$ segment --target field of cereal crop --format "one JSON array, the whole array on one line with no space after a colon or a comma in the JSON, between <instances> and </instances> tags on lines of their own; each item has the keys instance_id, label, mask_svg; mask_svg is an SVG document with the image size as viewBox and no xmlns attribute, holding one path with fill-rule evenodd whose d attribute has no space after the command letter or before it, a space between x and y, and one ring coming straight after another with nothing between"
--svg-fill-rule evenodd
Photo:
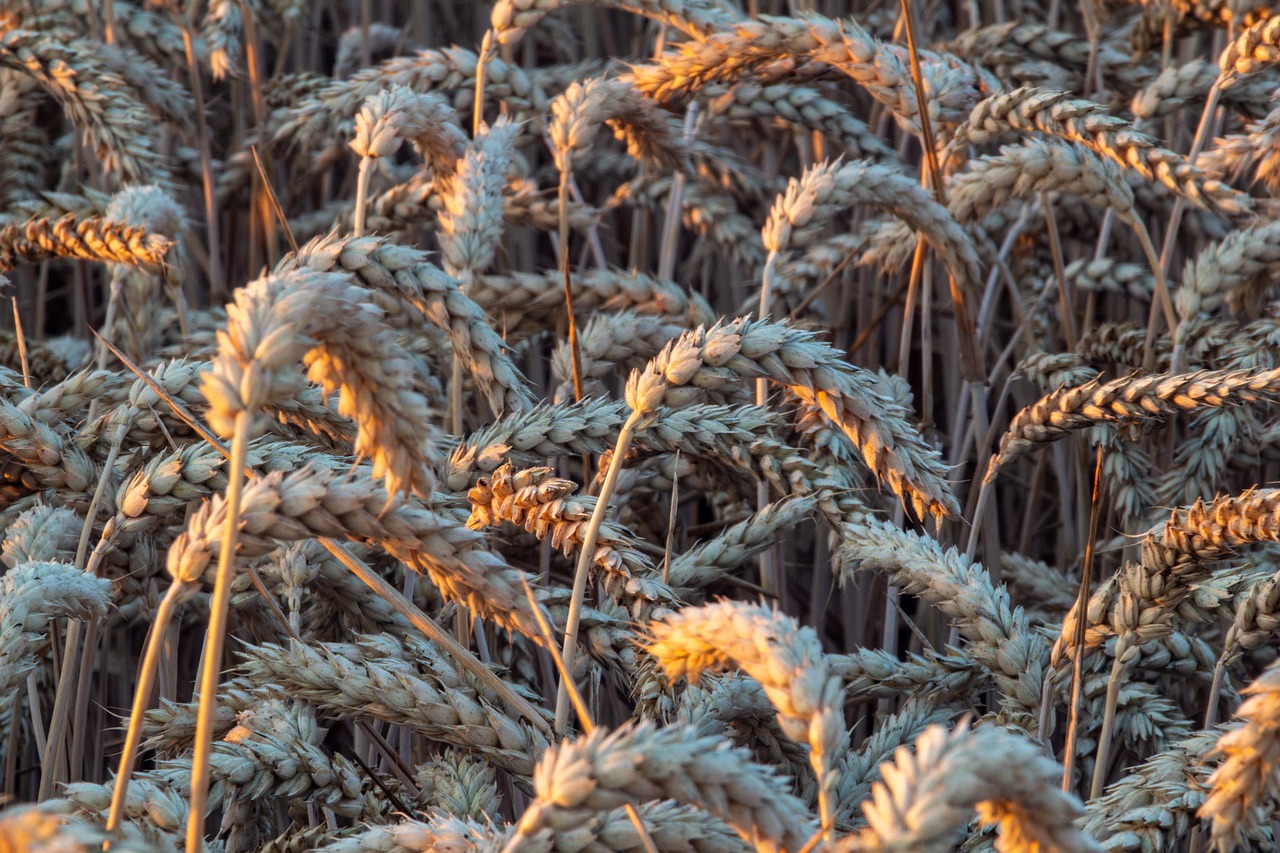
<instances>
[{"instance_id":1,"label":"field of cereal crop","mask_svg":"<svg viewBox=\"0 0 1280 853\"><path fill-rule=\"evenodd\" d=\"M1280 488L1280 150L1280 18L1252 0L898 0L0 0L0 850L462 853L885 853L1276 850L1280 831Z\"/></svg>"}]
</instances>

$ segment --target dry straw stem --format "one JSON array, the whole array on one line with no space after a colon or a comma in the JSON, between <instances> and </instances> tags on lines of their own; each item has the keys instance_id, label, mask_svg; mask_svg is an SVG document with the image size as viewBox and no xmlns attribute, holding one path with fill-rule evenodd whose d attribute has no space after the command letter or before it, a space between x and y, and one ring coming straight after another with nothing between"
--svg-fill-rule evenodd
<instances>
[{"instance_id":1,"label":"dry straw stem","mask_svg":"<svg viewBox=\"0 0 1280 853\"><path fill-rule=\"evenodd\" d=\"M174 244L169 238L142 227L129 225L96 216L83 217L69 213L57 218L35 217L18 224L7 225L0 229L0 269L12 269L20 263L32 263L56 257L63 257L125 265L154 273L164 269L166 256Z\"/></svg>"},{"instance_id":2,"label":"dry straw stem","mask_svg":"<svg viewBox=\"0 0 1280 853\"><path fill-rule=\"evenodd\" d=\"M1235 715L1245 721L1243 726L1230 730L1219 738L1215 751L1225 758L1209 780L1211 791L1197 813L1203 820L1212 820L1212 837L1219 850L1236 850L1241 840L1241 834L1266 821L1263 807L1277 796L1277 766L1280 762L1280 666L1272 664L1244 691L1249 697Z\"/></svg>"},{"instance_id":3,"label":"dry straw stem","mask_svg":"<svg viewBox=\"0 0 1280 853\"><path fill-rule=\"evenodd\" d=\"M543 732L506 711L496 696L473 686L450 660L428 642L403 642L387 636L358 636L355 644L290 642L289 646L266 645L249 647L242 655L244 662L240 668L255 683L271 685L272 690L315 705L320 710L341 715L368 716L406 727L427 739L472 751L520 778L532 775L535 759L549 744Z\"/></svg>"},{"instance_id":4,"label":"dry straw stem","mask_svg":"<svg viewBox=\"0 0 1280 853\"><path fill-rule=\"evenodd\" d=\"M1065 437L1073 432L1103 423L1113 423L1119 426L1141 427L1160 422L1171 413L1219 406L1247 404L1271 399L1280 388L1280 368L1266 371L1201 371L1185 374L1158 374L1124 377L1104 383L1097 380L1075 387L1056 390L1017 413L1001 440L999 452L992 460L986 476L986 482L994 481L1000 467L1025 454Z\"/></svg>"},{"instance_id":5,"label":"dry straw stem","mask_svg":"<svg viewBox=\"0 0 1280 853\"><path fill-rule=\"evenodd\" d=\"M276 267L279 275L295 270L347 272L369 290L366 297L383 310L382 321L393 328L417 332L430 323L448 334L454 351L497 413L508 407L520 409L532 404L532 396L522 375L512 361L506 346L490 325L484 308L465 294L459 282L428 261L426 252L392 243L385 237L346 238L333 234L309 242L297 255L289 255Z\"/></svg>"},{"instance_id":6,"label":"dry straw stem","mask_svg":"<svg viewBox=\"0 0 1280 853\"><path fill-rule=\"evenodd\" d=\"M1100 850L1096 844L1073 825L1084 809L1075 797L1058 789L1061 767L1027 739L990 726L971 731L965 722L949 733L943 726L931 726L916 742L914 756L906 746L896 750L893 763L880 768L884 780L873 788L873 799L862 806L869 828L845 839L835 848L842 851L916 851L923 853L950 851L975 808L982 823L998 825L997 850L1008 853L1041 849L1080 853Z\"/></svg>"},{"instance_id":7,"label":"dry straw stem","mask_svg":"<svg viewBox=\"0 0 1280 853\"><path fill-rule=\"evenodd\" d=\"M670 678L687 677L695 682L704 671L738 667L758 681L778 711L780 725L787 736L798 743L808 743L817 784L820 817L829 840L836 820L836 757L848 750L849 740L843 712L843 684L829 664L816 631L798 626L795 620L763 606L725 601L696 608L686 608L649 627L652 638L645 643L646 650L655 657Z\"/></svg>"},{"instance_id":8,"label":"dry straw stem","mask_svg":"<svg viewBox=\"0 0 1280 853\"><path fill-rule=\"evenodd\" d=\"M588 526L598 501L592 496L573 497L578 484L552 476L550 468L539 467L516 470L507 463L488 477L481 477L466 495L472 510L467 522L468 529L481 530L507 522L522 527L567 556L583 546ZM658 579L652 561L637 548L636 540L624 529L605 521L600 526L591 558L597 570L597 578L606 593L631 609L637 619L648 615L655 606L666 608L676 605L676 597L670 588Z\"/></svg>"},{"instance_id":9,"label":"dry straw stem","mask_svg":"<svg viewBox=\"0 0 1280 853\"><path fill-rule=\"evenodd\" d=\"M1049 136L1079 143L1151 181L1157 181L1179 196L1195 204L1234 219L1251 216L1254 209L1253 198L1207 176L1184 157L1162 146L1155 138L1136 130L1129 121L1112 115L1102 106L1091 101L1070 98L1069 93L1044 91L1031 87L1022 87L1012 92L994 95L979 103L965 122L958 127L948 149L954 153L967 144L978 144L1011 132L1035 131Z\"/></svg>"},{"instance_id":10,"label":"dry straw stem","mask_svg":"<svg viewBox=\"0 0 1280 853\"><path fill-rule=\"evenodd\" d=\"M44 34L21 29L12 29L0 36L0 65L29 75L63 107L72 123L80 129L104 170L118 174L123 182L153 183L165 188L172 187L168 165L158 150L152 135L153 123L126 83L75 46Z\"/></svg>"},{"instance_id":11,"label":"dry straw stem","mask_svg":"<svg viewBox=\"0 0 1280 853\"><path fill-rule=\"evenodd\" d=\"M999 155L976 158L968 163L967 170L951 177L948 185L949 209L958 222L966 224L978 221L986 214L1005 205L1013 199L1027 199L1039 193L1057 192L1073 196L1102 211L1112 210L1122 222L1131 223L1135 215L1133 194L1121 177L1118 167L1079 144L1057 139L1042 140L1033 138L1015 146L1002 146Z\"/></svg>"},{"instance_id":12,"label":"dry straw stem","mask_svg":"<svg viewBox=\"0 0 1280 853\"><path fill-rule=\"evenodd\" d=\"M374 476L385 479L390 492L411 491L429 495L434 482L425 455L423 430L430 417L424 398L416 391L411 365L392 330L382 322L383 311L374 301L370 291L350 283L350 276L299 269L267 276L237 290L234 303L228 306L228 328L218 333L219 350L210 370L202 376L201 388L209 402L208 421L222 436L232 436L240 412L255 412L277 400L293 397L301 388L302 375L297 366L306 358L309 377L329 391L339 390L339 413L355 418L358 428L355 451L373 460Z\"/></svg>"},{"instance_id":13,"label":"dry straw stem","mask_svg":"<svg viewBox=\"0 0 1280 853\"><path fill-rule=\"evenodd\" d=\"M585 738L552 747L539 762L534 777L536 794L504 848L508 851L523 849L523 843L547 832L567 832L579 826L594 824L600 813L624 803L638 804L654 800L668 799L702 808L724 821L760 853L799 853L814 834L814 825L804 804L786 790L785 782L770 769L750 761L744 751L730 747L723 738L698 736L689 727L676 725L658 729L649 724L628 725L611 732L600 728Z\"/></svg>"},{"instance_id":14,"label":"dry straw stem","mask_svg":"<svg viewBox=\"0 0 1280 853\"><path fill-rule=\"evenodd\" d=\"M938 518L957 515L958 509L937 453L925 443L909 423L907 411L882 392L883 380L877 375L842 361L828 345L817 341L812 334L784 324L739 319L688 332L671 344L628 384L628 400L644 400L642 408L651 413L659 405L677 408L696 398L701 389L712 390L764 377L785 387L807 404L818 406L832 423L842 429L862 454L864 460L874 475L920 515Z\"/></svg>"},{"instance_id":15,"label":"dry straw stem","mask_svg":"<svg viewBox=\"0 0 1280 853\"><path fill-rule=\"evenodd\" d=\"M741 18L728 5L712 0L589 0L594 5L615 8L649 18L695 38L709 35L730 25ZM505 46L515 44L529 28L533 27L547 15L575 3L588 0L499 0L494 6L490 16L491 25L498 43Z\"/></svg>"},{"instance_id":16,"label":"dry straw stem","mask_svg":"<svg viewBox=\"0 0 1280 853\"><path fill-rule=\"evenodd\" d=\"M954 621L957 631L969 642L966 651L973 659L989 669L1000 688L1002 705L1014 714L1014 723L1026 728L1034 724L1032 718L1040 704L1047 650L1043 639L1031 629L1021 608L1012 607L1006 588L994 585L988 572L953 548L944 550L934 539L900 530L885 522L869 518L860 523L845 526L840 554L842 564L859 563L861 567L883 571L907 594L920 596ZM844 577L852 566L843 565Z\"/></svg>"}]
</instances>

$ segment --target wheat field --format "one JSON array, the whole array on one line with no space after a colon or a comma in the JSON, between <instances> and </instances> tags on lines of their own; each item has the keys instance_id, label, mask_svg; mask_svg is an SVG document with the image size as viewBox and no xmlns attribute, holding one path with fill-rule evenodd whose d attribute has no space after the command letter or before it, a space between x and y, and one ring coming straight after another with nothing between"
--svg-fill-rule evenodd
<instances>
[{"instance_id":1,"label":"wheat field","mask_svg":"<svg viewBox=\"0 0 1280 853\"><path fill-rule=\"evenodd\" d=\"M921 2L861 0L100 0L0 1L0 851L716 853L1268 851L1280 843L1280 492L1280 145L1280 16L1247 0Z\"/></svg>"}]
</instances>

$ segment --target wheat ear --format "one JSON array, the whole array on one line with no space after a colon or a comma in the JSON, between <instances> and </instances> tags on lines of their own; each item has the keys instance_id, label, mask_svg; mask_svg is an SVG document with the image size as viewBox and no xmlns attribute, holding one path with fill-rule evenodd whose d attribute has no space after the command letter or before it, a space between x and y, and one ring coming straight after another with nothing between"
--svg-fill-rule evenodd
<instances>
[{"instance_id":1,"label":"wheat ear","mask_svg":"<svg viewBox=\"0 0 1280 853\"><path fill-rule=\"evenodd\" d=\"M837 773L833 759L848 749L848 730L844 720L842 683L832 670L814 630L800 627L793 619L766 608L727 601L696 608L684 608L664 620L650 625L651 638L645 649L656 658L670 678L685 676L696 681L703 671L738 667L760 682L779 714L779 721L785 733L796 742L808 743L814 772L817 779L820 816L829 841L832 837L837 805L834 798Z\"/></svg>"}]
</instances>

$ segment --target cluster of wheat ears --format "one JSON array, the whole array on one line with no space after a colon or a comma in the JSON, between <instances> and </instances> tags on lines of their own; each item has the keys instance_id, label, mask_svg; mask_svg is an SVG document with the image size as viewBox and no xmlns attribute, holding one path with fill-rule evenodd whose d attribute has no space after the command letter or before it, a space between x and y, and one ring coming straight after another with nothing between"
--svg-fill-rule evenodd
<instances>
[{"instance_id":1,"label":"cluster of wheat ears","mask_svg":"<svg viewBox=\"0 0 1280 853\"><path fill-rule=\"evenodd\" d=\"M322 0L2 0L0 10L0 371L0 851L771 851L1274 851L1280 829L1280 491L1265 488L1280 470L1280 207L1280 19L1250 0L878 2L837 0Z\"/></svg>"}]
</instances>

